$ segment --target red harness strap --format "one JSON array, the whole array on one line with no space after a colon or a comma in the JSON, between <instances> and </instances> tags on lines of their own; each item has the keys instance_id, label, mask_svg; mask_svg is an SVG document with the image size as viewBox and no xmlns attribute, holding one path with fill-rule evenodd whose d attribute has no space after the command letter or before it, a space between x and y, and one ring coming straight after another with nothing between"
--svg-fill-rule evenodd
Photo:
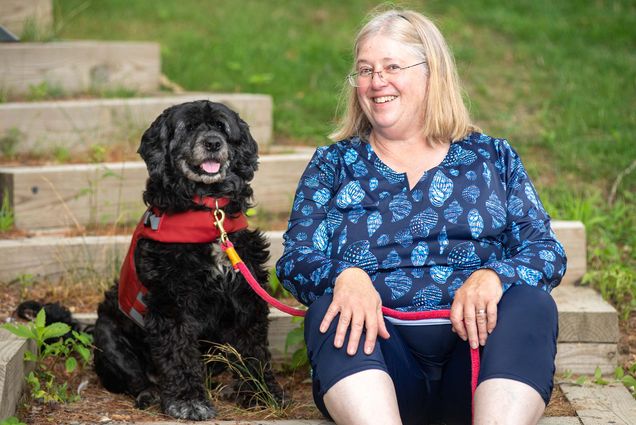
<instances>
[{"instance_id":1,"label":"red harness strap","mask_svg":"<svg viewBox=\"0 0 636 425\"><path fill-rule=\"evenodd\" d=\"M148 239L165 243L210 243L219 239L221 234L214 221L213 211L206 210L185 212L172 214L161 214L155 209L151 207L144 214L135 229L127 255L123 262L120 274L118 294L119 307L122 312L142 328L144 324L144 316L147 310L144 298L148 291L138 278L134 262L134 253L139 239ZM226 231L230 233L245 229L248 225L246 216L241 213L233 217L228 217L225 221ZM217 201L219 208L226 206L230 200L226 198L202 198L196 197L195 202L213 209L217 207Z\"/></svg>"}]
</instances>

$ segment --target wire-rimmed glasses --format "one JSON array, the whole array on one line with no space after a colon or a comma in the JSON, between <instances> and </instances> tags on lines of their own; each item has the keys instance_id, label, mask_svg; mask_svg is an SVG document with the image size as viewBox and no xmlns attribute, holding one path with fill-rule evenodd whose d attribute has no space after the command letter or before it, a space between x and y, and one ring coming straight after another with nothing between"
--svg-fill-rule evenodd
<instances>
[{"instance_id":1,"label":"wire-rimmed glasses","mask_svg":"<svg viewBox=\"0 0 636 425\"><path fill-rule=\"evenodd\" d=\"M354 87L358 87L369 84L372 80L374 74L376 74L386 82L391 78L387 76L395 76L399 74L404 70L427 63L423 61L412 65L401 67L396 64L392 64L385 66L381 71L375 71L370 67L362 67L359 71L349 74L347 77L349 84Z\"/></svg>"}]
</instances>

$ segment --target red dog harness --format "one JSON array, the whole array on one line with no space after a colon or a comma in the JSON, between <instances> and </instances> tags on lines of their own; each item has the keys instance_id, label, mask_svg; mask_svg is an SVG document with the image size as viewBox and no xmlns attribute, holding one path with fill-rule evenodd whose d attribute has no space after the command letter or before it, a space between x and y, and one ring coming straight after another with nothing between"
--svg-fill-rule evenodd
<instances>
[{"instance_id":1,"label":"red dog harness","mask_svg":"<svg viewBox=\"0 0 636 425\"><path fill-rule=\"evenodd\" d=\"M139 239L148 239L165 243L210 243L217 240L221 237L221 232L215 224L213 211L204 210L170 214L160 214L156 209L151 207L144 214L134 231L129 249L121 268L118 295L119 309L139 326L144 327L144 318L147 308L144 298L149 290L140 282L135 268L134 253ZM246 216L241 213L232 218L227 217L224 223L226 232L230 233L245 229L248 225ZM230 200L226 198L203 198L195 197L195 202L216 209L226 206Z\"/></svg>"}]
</instances>

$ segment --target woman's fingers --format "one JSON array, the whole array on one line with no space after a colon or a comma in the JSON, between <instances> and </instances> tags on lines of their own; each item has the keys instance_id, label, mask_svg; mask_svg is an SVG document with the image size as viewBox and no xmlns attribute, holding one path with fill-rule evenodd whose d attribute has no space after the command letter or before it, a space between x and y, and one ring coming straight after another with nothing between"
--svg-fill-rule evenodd
<instances>
[{"instance_id":1,"label":"woman's fingers","mask_svg":"<svg viewBox=\"0 0 636 425\"><path fill-rule=\"evenodd\" d=\"M485 345L488 334L487 328L488 320L486 312L486 308L477 307L475 314L477 328L477 332L478 342L481 346ZM475 348L472 343L471 342L471 347Z\"/></svg>"},{"instance_id":2,"label":"woman's fingers","mask_svg":"<svg viewBox=\"0 0 636 425\"><path fill-rule=\"evenodd\" d=\"M451 311L450 318L452 326L452 330L457 333L460 338L465 341L467 338L466 328L464 324L464 311L463 306L460 301L456 298L451 307Z\"/></svg>"}]
</instances>

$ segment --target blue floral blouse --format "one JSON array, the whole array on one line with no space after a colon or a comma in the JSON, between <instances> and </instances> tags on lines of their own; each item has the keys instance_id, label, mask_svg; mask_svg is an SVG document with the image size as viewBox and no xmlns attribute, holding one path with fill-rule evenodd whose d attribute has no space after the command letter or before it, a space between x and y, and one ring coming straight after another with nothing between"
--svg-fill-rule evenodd
<instances>
[{"instance_id":1,"label":"blue floral blouse","mask_svg":"<svg viewBox=\"0 0 636 425\"><path fill-rule=\"evenodd\" d=\"M404 311L417 311L449 308L455 293L471 273L480 268L490 268L500 276L504 291L512 285L528 284L548 291L558 285L566 269L566 255L550 227L550 220L518 156L507 141L475 132L460 141L453 143L441 164L427 171L411 191L405 173L397 173L380 160L369 143L356 137L317 149L300 180L284 241L284 253L277 263L276 270L282 285L306 306L324 293L332 291L335 279L346 268L359 267L368 273L385 306Z\"/></svg>"}]
</instances>

